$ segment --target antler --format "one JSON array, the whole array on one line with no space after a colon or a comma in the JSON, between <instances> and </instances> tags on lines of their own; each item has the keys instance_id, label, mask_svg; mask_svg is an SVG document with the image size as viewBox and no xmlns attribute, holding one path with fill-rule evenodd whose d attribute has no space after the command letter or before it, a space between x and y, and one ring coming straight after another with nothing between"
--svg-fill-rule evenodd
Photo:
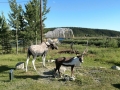
<instances>
[{"instance_id":1,"label":"antler","mask_svg":"<svg viewBox=\"0 0 120 90\"><path fill-rule=\"evenodd\" d=\"M88 48L86 48L83 52L82 54L86 54L88 52Z\"/></svg>"},{"instance_id":2,"label":"antler","mask_svg":"<svg viewBox=\"0 0 120 90\"><path fill-rule=\"evenodd\" d=\"M84 50L82 54L86 54L88 51L88 41L87 39L86 49Z\"/></svg>"}]
</instances>

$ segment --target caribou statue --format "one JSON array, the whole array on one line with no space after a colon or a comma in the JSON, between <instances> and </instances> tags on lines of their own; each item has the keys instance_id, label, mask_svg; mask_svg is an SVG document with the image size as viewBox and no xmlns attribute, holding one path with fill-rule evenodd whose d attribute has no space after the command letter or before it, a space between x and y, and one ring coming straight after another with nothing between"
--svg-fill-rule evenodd
<instances>
[{"instance_id":1,"label":"caribou statue","mask_svg":"<svg viewBox=\"0 0 120 90\"><path fill-rule=\"evenodd\" d=\"M61 77L60 72L60 68L63 64L63 66L67 66L71 67L71 77L73 77L73 71L74 67L77 67L81 65L82 62L83 64L83 58L84 54L88 53L87 52L87 49L85 49L83 53L80 55L73 57L60 57L56 59L55 58L55 62L56 68L54 69L55 71L54 76L55 76L57 69L59 74Z\"/></svg>"}]
</instances>

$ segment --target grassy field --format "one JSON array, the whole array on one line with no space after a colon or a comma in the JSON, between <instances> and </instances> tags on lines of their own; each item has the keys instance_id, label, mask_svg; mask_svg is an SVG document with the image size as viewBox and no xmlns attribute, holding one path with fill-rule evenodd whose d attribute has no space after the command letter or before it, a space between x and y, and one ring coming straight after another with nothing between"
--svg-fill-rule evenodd
<instances>
[{"instance_id":1,"label":"grassy field","mask_svg":"<svg viewBox=\"0 0 120 90\"><path fill-rule=\"evenodd\" d=\"M30 60L27 73L23 70L14 70L14 78L11 82L9 79L9 73L10 69L15 68L16 63L21 62L25 62L26 60L26 54L21 54L15 55L17 54L12 54L0 55L0 90L119 90L120 88L120 71L111 69L111 66L115 65L120 66L120 57L119 52L120 54L120 48L100 48L92 46L91 46L89 47L88 48L88 52L84 57L84 62L81 67L76 67L74 71L74 76L75 74L76 80L74 81L65 81L60 78L55 78L51 77L53 68L55 68L55 67L54 63L50 63L46 62L46 65L48 69L44 69L42 66L41 61L41 57L37 58L36 62L36 66L39 73L35 72L32 65L31 60ZM59 54L58 51L60 50L64 50L69 49L69 45L61 45L59 48L59 50L53 50L55 51L50 50L47 55L47 60L49 59L53 59L58 57L67 56L77 56L74 54L69 54L65 53ZM79 45L75 45L75 48L79 50L81 52L83 52L86 47L84 46ZM69 67L65 73L66 74L70 75L70 70ZM49 75L47 75L48 73L49 71Z\"/></svg>"}]
</instances>

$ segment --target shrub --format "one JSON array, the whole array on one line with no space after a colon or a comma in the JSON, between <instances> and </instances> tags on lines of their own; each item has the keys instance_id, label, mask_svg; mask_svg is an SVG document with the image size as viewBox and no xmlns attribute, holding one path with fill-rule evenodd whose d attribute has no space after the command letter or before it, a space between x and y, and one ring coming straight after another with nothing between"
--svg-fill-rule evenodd
<instances>
[{"instance_id":1,"label":"shrub","mask_svg":"<svg viewBox=\"0 0 120 90\"><path fill-rule=\"evenodd\" d=\"M106 47L112 47L117 48L118 46L118 40L114 39L107 39L106 43Z\"/></svg>"}]
</instances>

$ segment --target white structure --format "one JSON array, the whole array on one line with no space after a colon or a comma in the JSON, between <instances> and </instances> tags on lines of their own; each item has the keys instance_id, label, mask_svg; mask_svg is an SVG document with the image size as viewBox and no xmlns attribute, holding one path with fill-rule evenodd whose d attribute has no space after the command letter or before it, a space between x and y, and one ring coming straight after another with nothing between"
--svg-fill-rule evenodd
<instances>
[{"instance_id":1,"label":"white structure","mask_svg":"<svg viewBox=\"0 0 120 90\"><path fill-rule=\"evenodd\" d=\"M56 28L56 29L52 31L48 31L45 35L46 38L73 38L74 36L72 29L68 28Z\"/></svg>"}]
</instances>

